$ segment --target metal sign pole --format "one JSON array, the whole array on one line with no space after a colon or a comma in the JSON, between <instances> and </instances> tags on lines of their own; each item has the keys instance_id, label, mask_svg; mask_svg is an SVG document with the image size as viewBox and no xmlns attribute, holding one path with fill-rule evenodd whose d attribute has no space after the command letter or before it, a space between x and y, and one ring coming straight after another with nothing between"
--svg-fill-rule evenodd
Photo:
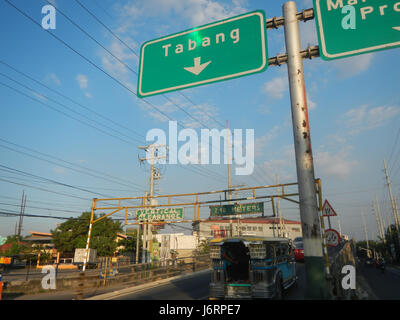
<instances>
[{"instance_id":1,"label":"metal sign pole","mask_svg":"<svg viewBox=\"0 0 400 320\"><path fill-rule=\"evenodd\" d=\"M288 69L291 103L294 138L297 171L299 190L301 223L302 227L305 260L306 284L307 289L306 296L312 299L329 298L327 283L325 276L325 270L323 254L323 247L316 195L314 172L307 105L303 66L301 54L300 35L297 14L297 7L295 1L288 1L283 6L284 23L286 47L288 58Z\"/></svg>"},{"instance_id":2,"label":"metal sign pole","mask_svg":"<svg viewBox=\"0 0 400 320\"><path fill-rule=\"evenodd\" d=\"M86 245L84 262L82 270L84 273L86 268L88 260L89 249L91 237L92 227L93 227L94 211L96 204L96 200L95 197L92 201L92 207L90 221L88 233L87 243Z\"/></svg>"}]
</instances>

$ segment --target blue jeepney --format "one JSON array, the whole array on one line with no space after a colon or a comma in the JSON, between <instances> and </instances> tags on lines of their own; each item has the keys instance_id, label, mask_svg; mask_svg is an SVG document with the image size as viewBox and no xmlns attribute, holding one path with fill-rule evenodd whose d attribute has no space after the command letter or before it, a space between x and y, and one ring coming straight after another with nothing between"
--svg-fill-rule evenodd
<instances>
[{"instance_id":1,"label":"blue jeepney","mask_svg":"<svg viewBox=\"0 0 400 320\"><path fill-rule=\"evenodd\" d=\"M297 282L296 269L296 263L294 257L294 251L290 240L285 238L257 237L244 236L246 237L237 237L216 239L210 240L210 257L212 261L212 277L210 285L210 299L280 299L284 296L282 292Z\"/></svg>"}]
</instances>

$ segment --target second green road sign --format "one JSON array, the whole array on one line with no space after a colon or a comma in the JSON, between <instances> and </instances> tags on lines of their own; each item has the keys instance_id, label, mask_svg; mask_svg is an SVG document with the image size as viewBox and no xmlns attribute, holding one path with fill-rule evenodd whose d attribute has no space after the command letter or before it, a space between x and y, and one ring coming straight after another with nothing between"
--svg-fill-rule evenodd
<instances>
[{"instance_id":1,"label":"second green road sign","mask_svg":"<svg viewBox=\"0 0 400 320\"><path fill-rule=\"evenodd\" d=\"M140 57L137 95L142 98L149 96L230 79L264 71L268 66L268 55L266 33L266 21L264 11L255 11L202 26L164 37L146 42L142 45Z\"/></svg>"},{"instance_id":2,"label":"second green road sign","mask_svg":"<svg viewBox=\"0 0 400 320\"><path fill-rule=\"evenodd\" d=\"M342 58L346 57L400 46L400 1L387 0L314 0L314 5L321 57L327 60Z\"/></svg>"}]
</instances>

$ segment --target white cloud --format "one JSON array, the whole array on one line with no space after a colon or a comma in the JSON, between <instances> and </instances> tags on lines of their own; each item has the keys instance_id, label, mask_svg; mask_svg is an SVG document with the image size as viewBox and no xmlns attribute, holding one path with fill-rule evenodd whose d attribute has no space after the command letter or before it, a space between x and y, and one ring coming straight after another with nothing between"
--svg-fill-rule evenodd
<instances>
[{"instance_id":1,"label":"white cloud","mask_svg":"<svg viewBox=\"0 0 400 320\"><path fill-rule=\"evenodd\" d=\"M349 152L350 148L346 148L335 154L325 151L317 151L315 155L314 155L316 171L321 175L328 177L337 178L343 180L349 177L354 168L358 165L358 162L354 160L348 160Z\"/></svg>"},{"instance_id":2,"label":"white cloud","mask_svg":"<svg viewBox=\"0 0 400 320\"><path fill-rule=\"evenodd\" d=\"M307 102L308 110L312 110L316 108L317 106L317 104L312 100L308 94L307 95Z\"/></svg>"},{"instance_id":3,"label":"white cloud","mask_svg":"<svg viewBox=\"0 0 400 320\"><path fill-rule=\"evenodd\" d=\"M88 80L87 76L83 75L84 74L79 74L76 78L76 79L78 82L80 88L82 89L86 89L88 86Z\"/></svg>"},{"instance_id":4,"label":"white cloud","mask_svg":"<svg viewBox=\"0 0 400 320\"><path fill-rule=\"evenodd\" d=\"M66 169L62 167L56 166L52 168L53 171L58 174L64 174L66 171Z\"/></svg>"},{"instance_id":5,"label":"white cloud","mask_svg":"<svg viewBox=\"0 0 400 320\"><path fill-rule=\"evenodd\" d=\"M207 0L188 0L184 1L178 0L143 0L128 3L123 7L121 9L121 13L130 19L141 19L149 17L171 15L176 19L183 18L194 26L205 24L209 22L223 19L240 14L244 13L248 10L243 5L244 1L234 0L231 5L221 3L217 1Z\"/></svg>"},{"instance_id":6,"label":"white cloud","mask_svg":"<svg viewBox=\"0 0 400 320\"><path fill-rule=\"evenodd\" d=\"M262 91L270 96L271 98L276 99L282 99L287 91L288 91L288 81L287 77L277 77L267 82L262 86Z\"/></svg>"},{"instance_id":7,"label":"white cloud","mask_svg":"<svg viewBox=\"0 0 400 320\"><path fill-rule=\"evenodd\" d=\"M211 119L218 117L218 109L213 106L207 103L202 103L204 104L194 105L188 107L188 111L192 116L193 118L187 116L182 122L186 127L197 128L204 127L203 123L204 124L211 129L217 124ZM182 106L181 102L179 105ZM199 120L197 121L193 119Z\"/></svg>"},{"instance_id":8,"label":"white cloud","mask_svg":"<svg viewBox=\"0 0 400 320\"><path fill-rule=\"evenodd\" d=\"M370 66L375 55L374 53L369 53L371 54L367 54L351 57L344 59L340 59L333 62L333 64L337 70L339 77L344 78L355 76L369 69Z\"/></svg>"},{"instance_id":9,"label":"white cloud","mask_svg":"<svg viewBox=\"0 0 400 320\"><path fill-rule=\"evenodd\" d=\"M264 135L255 139L255 156L257 157L262 155L268 145L273 139L277 137L279 129L279 126L276 125L271 129Z\"/></svg>"},{"instance_id":10,"label":"white cloud","mask_svg":"<svg viewBox=\"0 0 400 320\"><path fill-rule=\"evenodd\" d=\"M57 75L55 73L51 73L47 75L45 79L46 79L46 81L55 83L55 84L59 86L60 84L61 86L61 82Z\"/></svg>"},{"instance_id":11,"label":"white cloud","mask_svg":"<svg viewBox=\"0 0 400 320\"><path fill-rule=\"evenodd\" d=\"M47 100L48 99L44 96L38 93L34 92L32 92L32 95L43 102L46 102Z\"/></svg>"},{"instance_id":12,"label":"white cloud","mask_svg":"<svg viewBox=\"0 0 400 320\"><path fill-rule=\"evenodd\" d=\"M377 128L383 125L388 120L400 114L400 108L392 106L380 106L371 108L367 105L360 106L362 107L352 109L345 113L343 117L345 119L347 128L350 134L357 134L361 132Z\"/></svg>"}]
</instances>

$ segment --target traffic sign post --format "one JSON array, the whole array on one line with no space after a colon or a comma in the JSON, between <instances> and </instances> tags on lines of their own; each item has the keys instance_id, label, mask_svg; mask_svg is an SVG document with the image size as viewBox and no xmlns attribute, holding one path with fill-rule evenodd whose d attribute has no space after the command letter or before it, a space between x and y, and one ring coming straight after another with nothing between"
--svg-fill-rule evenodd
<instances>
[{"instance_id":1,"label":"traffic sign post","mask_svg":"<svg viewBox=\"0 0 400 320\"><path fill-rule=\"evenodd\" d=\"M295 1L288 1L283 6L285 41L288 59L288 72L291 106L295 151L300 203L300 212L303 235L305 262L305 270L307 285L307 298L314 299L329 298L329 293L326 280L323 250L323 245L316 194L314 168L312 152L308 111L306 91L300 41L299 22L297 15L297 6Z\"/></svg>"},{"instance_id":2,"label":"traffic sign post","mask_svg":"<svg viewBox=\"0 0 400 320\"><path fill-rule=\"evenodd\" d=\"M230 79L265 71L268 66L268 56L265 21L265 11L255 11L202 26L164 37L146 42L142 45L140 58L137 95L141 98L187 88Z\"/></svg>"},{"instance_id":3,"label":"traffic sign post","mask_svg":"<svg viewBox=\"0 0 400 320\"><path fill-rule=\"evenodd\" d=\"M335 247L340 244L340 236L338 232L336 230L332 229L327 229L325 232L326 239L327 243L327 246L334 247Z\"/></svg>"},{"instance_id":4,"label":"traffic sign post","mask_svg":"<svg viewBox=\"0 0 400 320\"><path fill-rule=\"evenodd\" d=\"M330 217L333 216L337 216L336 212L327 200L325 200L325 201L322 208L322 217L328 217L329 230L330 228L331 230L331 226Z\"/></svg>"},{"instance_id":5,"label":"traffic sign post","mask_svg":"<svg viewBox=\"0 0 400 320\"><path fill-rule=\"evenodd\" d=\"M338 0L314 0L314 5L321 57L326 60L338 59L370 52L398 47L400 46L400 2L391 0L358 1Z\"/></svg>"}]
</instances>

